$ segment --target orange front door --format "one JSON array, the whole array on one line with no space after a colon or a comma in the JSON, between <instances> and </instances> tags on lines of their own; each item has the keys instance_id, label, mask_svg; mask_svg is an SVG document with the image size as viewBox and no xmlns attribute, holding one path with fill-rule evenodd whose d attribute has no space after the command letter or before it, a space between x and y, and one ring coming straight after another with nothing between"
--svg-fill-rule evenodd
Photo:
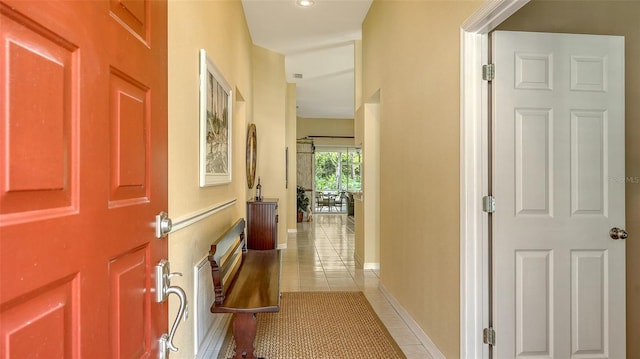
<instances>
[{"instance_id":1,"label":"orange front door","mask_svg":"<svg viewBox=\"0 0 640 359\"><path fill-rule=\"evenodd\" d=\"M165 1L113 0L75 1L0 1L0 334L0 358L124 358L157 357L159 337L167 330L167 304L154 301L154 265L167 256L167 239L155 239L154 216L167 208L167 10Z\"/></svg>"}]
</instances>

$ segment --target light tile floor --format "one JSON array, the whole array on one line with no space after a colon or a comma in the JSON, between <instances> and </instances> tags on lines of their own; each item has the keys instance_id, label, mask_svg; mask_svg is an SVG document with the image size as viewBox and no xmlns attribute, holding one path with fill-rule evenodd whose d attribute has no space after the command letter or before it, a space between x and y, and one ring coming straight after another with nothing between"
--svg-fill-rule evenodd
<instances>
[{"instance_id":1,"label":"light tile floor","mask_svg":"<svg viewBox=\"0 0 640 359\"><path fill-rule=\"evenodd\" d=\"M299 291L363 291L371 305L405 354L408 359L421 358L432 358L411 330L378 288L380 273L376 270L364 270L358 267L354 259L354 224L346 215L332 214L314 214L312 222L297 223L297 233L288 234L287 248L282 251L282 267L281 288L282 292Z\"/></svg>"}]
</instances>

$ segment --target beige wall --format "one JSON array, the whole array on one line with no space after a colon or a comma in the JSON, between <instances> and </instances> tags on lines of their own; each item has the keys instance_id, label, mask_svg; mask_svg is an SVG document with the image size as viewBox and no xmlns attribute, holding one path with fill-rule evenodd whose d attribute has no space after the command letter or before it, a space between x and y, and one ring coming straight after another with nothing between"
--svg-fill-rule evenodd
<instances>
[{"instance_id":1,"label":"beige wall","mask_svg":"<svg viewBox=\"0 0 640 359\"><path fill-rule=\"evenodd\" d=\"M363 24L363 79L362 98L367 99L380 89L380 260L382 284L410 314L447 358L459 357L459 70L460 24L482 4L478 1L374 1Z\"/></svg>"},{"instance_id":2,"label":"beige wall","mask_svg":"<svg viewBox=\"0 0 640 359\"><path fill-rule=\"evenodd\" d=\"M354 87L354 111L357 111L360 106L363 102L362 97L362 40L355 40L354 43L354 78L355 82Z\"/></svg>"},{"instance_id":3,"label":"beige wall","mask_svg":"<svg viewBox=\"0 0 640 359\"><path fill-rule=\"evenodd\" d=\"M380 94L378 90L364 103L359 105L356 111L354 142L362 148L363 157L362 162L362 192L354 196L355 240L355 251L354 255L358 265L366 269L379 269L380 265ZM356 85L356 89L361 86Z\"/></svg>"},{"instance_id":4,"label":"beige wall","mask_svg":"<svg viewBox=\"0 0 640 359\"><path fill-rule=\"evenodd\" d=\"M233 161L232 184L212 187L200 188L198 184L198 145L199 127L198 123L199 87L198 83L199 63L198 52L202 47L207 51L209 58L214 62L234 91L239 91L246 100L245 117L251 118L253 109L251 105L252 87L250 66L252 45L240 1L209 2L193 1L170 1L168 6L169 18L169 62L168 66L169 82L169 179L170 189L181 189L179 196L170 196L170 205L174 219L215 203L238 197L242 199L241 193L246 184L244 173L244 158L237 151L243 148L245 140L239 134L246 132L246 118L236 118L236 107L234 102L233 135ZM211 34L225 32L225 36L215 36ZM242 213L240 208L235 210L237 214Z\"/></svg>"},{"instance_id":5,"label":"beige wall","mask_svg":"<svg viewBox=\"0 0 640 359\"><path fill-rule=\"evenodd\" d=\"M364 208L362 200L362 196L354 196L354 220L355 224L354 229L354 255L359 265L364 264L365 252L365 241L364 212ZM356 115L354 127L355 136L354 141L356 145L361 146L363 145L364 133L364 106L359 106L356 111ZM358 88L359 84L356 84L356 88ZM356 72L358 71L356 66Z\"/></svg>"},{"instance_id":6,"label":"beige wall","mask_svg":"<svg viewBox=\"0 0 640 359\"><path fill-rule=\"evenodd\" d=\"M194 352L194 282L193 266L207 255L211 241L241 217L246 217L246 199L254 195L254 190L248 191L245 170L245 153L247 125L256 122L258 138L258 161L257 174L261 176L265 196L280 198L280 211L286 211L287 205L284 180L285 118L286 87L283 56L253 46L240 0L218 1L185 1L168 2L169 52L168 74L169 85L169 212L175 223L203 210L236 198L236 204L192 225L171 234L169 238L169 256L172 272L183 272L183 277L174 277L171 282L184 288L191 308L188 319L180 324L174 343L181 351L171 354L172 358L194 358ZM201 188L198 181L198 140L199 136L198 113L199 98L198 77L198 50L203 47L234 91L232 139L232 184ZM177 300L171 296L169 324L173 323L177 309ZM286 216L281 215L280 231L284 233L286 226ZM286 240L285 235L280 235L280 241Z\"/></svg>"},{"instance_id":7,"label":"beige wall","mask_svg":"<svg viewBox=\"0 0 640 359\"><path fill-rule=\"evenodd\" d=\"M364 233L364 256L358 259L366 269L373 268L379 268L380 264L380 220L381 216L380 199L381 190L380 185L381 172L380 161L381 149L380 145L381 131L380 97L378 91L364 105L364 138L362 146L363 148L363 165L362 208L363 212L362 216Z\"/></svg>"},{"instance_id":8,"label":"beige wall","mask_svg":"<svg viewBox=\"0 0 640 359\"><path fill-rule=\"evenodd\" d=\"M296 144L296 131L297 127L296 106L297 99L296 92L296 85L293 83L287 83L286 122L286 145L288 149L288 167L287 171L288 175L287 202L287 211L286 216L287 222L287 231L293 231L297 230L297 202L296 195L297 175L296 171L297 165Z\"/></svg>"},{"instance_id":9,"label":"beige wall","mask_svg":"<svg viewBox=\"0 0 640 359\"><path fill-rule=\"evenodd\" d=\"M261 177L262 191L264 198L279 198L278 211L281 220L278 226L278 242L280 246L286 244L288 209L287 191L285 189L285 169L287 85L284 68L284 56L261 47L254 46L253 54L254 102L254 118L256 126L258 149L256 175Z\"/></svg>"},{"instance_id":10,"label":"beige wall","mask_svg":"<svg viewBox=\"0 0 640 359\"><path fill-rule=\"evenodd\" d=\"M350 146L354 145L354 119L339 119L317 118L306 118L298 117L297 122L296 138L300 139L309 136L327 136L314 138L314 145L319 146L327 145L346 146ZM328 138L336 135L337 138Z\"/></svg>"},{"instance_id":11,"label":"beige wall","mask_svg":"<svg viewBox=\"0 0 640 359\"><path fill-rule=\"evenodd\" d=\"M533 0L497 28L501 30L534 31L612 35L625 35L626 113L626 149L625 153L627 182L626 189L626 228L631 237L626 241L627 257L627 358L640 358L640 241L640 176L640 95L640 1L545 1Z\"/></svg>"}]
</instances>

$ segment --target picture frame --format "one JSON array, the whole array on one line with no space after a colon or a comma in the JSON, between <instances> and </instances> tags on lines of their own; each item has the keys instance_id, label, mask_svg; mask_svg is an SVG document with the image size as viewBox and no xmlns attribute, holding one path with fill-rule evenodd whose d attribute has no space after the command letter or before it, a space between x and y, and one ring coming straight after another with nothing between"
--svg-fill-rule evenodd
<instances>
[{"instance_id":1,"label":"picture frame","mask_svg":"<svg viewBox=\"0 0 640 359\"><path fill-rule=\"evenodd\" d=\"M255 181L256 172L257 154L257 133L255 124L251 123L248 127L247 136L246 159L246 168L247 184L249 189L253 188Z\"/></svg>"},{"instance_id":2,"label":"picture frame","mask_svg":"<svg viewBox=\"0 0 640 359\"><path fill-rule=\"evenodd\" d=\"M200 123L199 156L200 187L212 186L232 183L232 94L231 87L208 56L205 50L201 49L199 53L200 67L200 81L199 118Z\"/></svg>"}]
</instances>

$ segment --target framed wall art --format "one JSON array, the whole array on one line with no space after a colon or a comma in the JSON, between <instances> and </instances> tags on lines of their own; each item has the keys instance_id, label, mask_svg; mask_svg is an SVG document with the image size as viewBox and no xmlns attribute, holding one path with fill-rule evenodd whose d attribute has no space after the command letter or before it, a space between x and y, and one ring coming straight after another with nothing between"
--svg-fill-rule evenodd
<instances>
[{"instance_id":1,"label":"framed wall art","mask_svg":"<svg viewBox=\"0 0 640 359\"><path fill-rule=\"evenodd\" d=\"M199 153L200 169L200 187L225 184L231 182L232 178L232 91L230 86L207 55L205 49L200 49L200 111L199 115L200 125L200 148Z\"/></svg>"}]
</instances>

